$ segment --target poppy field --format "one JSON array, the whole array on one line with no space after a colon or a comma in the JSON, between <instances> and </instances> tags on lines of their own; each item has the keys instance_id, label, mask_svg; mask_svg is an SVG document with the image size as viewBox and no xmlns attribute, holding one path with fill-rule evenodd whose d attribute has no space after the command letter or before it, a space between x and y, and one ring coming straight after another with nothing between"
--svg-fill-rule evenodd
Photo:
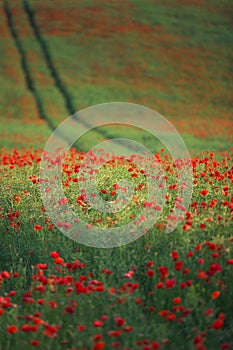
<instances>
[{"instance_id":1,"label":"poppy field","mask_svg":"<svg viewBox=\"0 0 233 350\"><path fill-rule=\"evenodd\" d=\"M233 177L232 118L230 64L232 58L230 1L176 0L152 0L102 1L97 3L91 0L81 2L59 0L42 2L34 0L0 0L0 46L4 54L0 56L0 132L0 350L24 349L91 350L105 349L138 350L210 350L233 349ZM130 243L108 248L82 244L70 234L74 222L62 220L55 225L42 200L41 190L48 180L41 176L40 169L44 155L53 164L44 150L45 144L51 134L63 120L77 111L96 104L122 100L144 105L161 113L174 125L184 140L191 156L192 179L193 185L190 205L186 208L179 193L179 166L163 144L142 130L101 126L85 134L72 146L62 162L56 161L61 169L64 198L50 198L57 212L68 206L86 223L87 233L95 228L106 230L122 228L133 220L140 227L146 220L143 210L151 210L155 218L152 227ZM165 203L150 201L148 193L148 178L153 177L152 170L138 167L135 154L130 157L114 156L105 162L93 154L93 160L87 172L96 176L96 192L91 194L93 201L97 195L107 206L128 193L121 181L126 179L133 187L132 197L125 209L113 212L99 211L91 205L83 188L86 179L82 171L82 165L89 150L99 143L117 137L130 137L153 151L153 163L160 167L166 184L165 193L157 187ZM169 220L177 221L173 208L180 209L182 219L170 234L165 231ZM48 184L45 189L49 197L50 189Z\"/></svg>"}]
</instances>

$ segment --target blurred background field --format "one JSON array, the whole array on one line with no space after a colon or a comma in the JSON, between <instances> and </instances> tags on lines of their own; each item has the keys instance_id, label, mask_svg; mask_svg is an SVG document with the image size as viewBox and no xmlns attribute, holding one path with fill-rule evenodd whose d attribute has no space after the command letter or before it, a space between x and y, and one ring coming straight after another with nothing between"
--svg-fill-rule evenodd
<instances>
[{"instance_id":1,"label":"blurred background field","mask_svg":"<svg viewBox=\"0 0 233 350\"><path fill-rule=\"evenodd\" d=\"M119 101L141 104L153 109L160 113L172 123L183 137L191 154L195 154L207 150L229 150L232 144L233 119L232 114L232 31L231 1L203 0L137 0L115 1L103 0L97 3L93 0L83 1L64 0L50 1L26 0L22 1L2 0L0 4L0 120L1 124L0 147L12 148L24 146L42 149L51 132L66 118L77 111L96 104ZM78 147L83 150L88 150L90 138L93 142L100 142L103 138L103 130L97 130L80 140ZM158 145L145 134L132 130L126 133L146 145ZM104 133L111 137L121 136L121 130L107 128Z\"/></svg>"}]
</instances>

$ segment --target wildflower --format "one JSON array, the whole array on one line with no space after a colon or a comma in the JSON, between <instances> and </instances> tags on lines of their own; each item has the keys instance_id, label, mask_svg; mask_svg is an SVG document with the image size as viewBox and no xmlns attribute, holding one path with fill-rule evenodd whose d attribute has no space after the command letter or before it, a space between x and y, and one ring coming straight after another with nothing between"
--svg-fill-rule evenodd
<instances>
[{"instance_id":1,"label":"wildflower","mask_svg":"<svg viewBox=\"0 0 233 350\"><path fill-rule=\"evenodd\" d=\"M2 271L0 275L2 278L6 279L10 279L10 277L11 277L9 272L7 271Z\"/></svg>"},{"instance_id":2,"label":"wildflower","mask_svg":"<svg viewBox=\"0 0 233 350\"><path fill-rule=\"evenodd\" d=\"M101 350L105 349L105 343L102 341L100 341L96 343L92 349L95 350Z\"/></svg>"},{"instance_id":3,"label":"wildflower","mask_svg":"<svg viewBox=\"0 0 233 350\"><path fill-rule=\"evenodd\" d=\"M9 325L8 327L7 325L7 333L9 334L16 333L18 330L17 326L13 325Z\"/></svg>"},{"instance_id":4,"label":"wildflower","mask_svg":"<svg viewBox=\"0 0 233 350\"><path fill-rule=\"evenodd\" d=\"M57 258L61 255L57 252L55 251L50 253L50 257L55 258Z\"/></svg>"},{"instance_id":5,"label":"wildflower","mask_svg":"<svg viewBox=\"0 0 233 350\"><path fill-rule=\"evenodd\" d=\"M212 299L217 299L219 297L220 293L220 291L216 291L212 293Z\"/></svg>"},{"instance_id":6,"label":"wildflower","mask_svg":"<svg viewBox=\"0 0 233 350\"><path fill-rule=\"evenodd\" d=\"M40 345L40 341L38 340L31 340L30 343L32 346L36 346Z\"/></svg>"},{"instance_id":7,"label":"wildflower","mask_svg":"<svg viewBox=\"0 0 233 350\"><path fill-rule=\"evenodd\" d=\"M165 282L167 290L168 289L174 288L176 284L176 280L174 278L170 278L172 279L169 279Z\"/></svg>"},{"instance_id":8,"label":"wildflower","mask_svg":"<svg viewBox=\"0 0 233 350\"><path fill-rule=\"evenodd\" d=\"M125 326L123 329L123 331L128 333L129 332L133 331L133 327L129 325L130 326Z\"/></svg>"},{"instance_id":9,"label":"wildflower","mask_svg":"<svg viewBox=\"0 0 233 350\"><path fill-rule=\"evenodd\" d=\"M215 328L213 329L218 330L222 328L224 324L223 320L219 319L215 320L212 324L212 328Z\"/></svg>"},{"instance_id":10,"label":"wildflower","mask_svg":"<svg viewBox=\"0 0 233 350\"><path fill-rule=\"evenodd\" d=\"M108 332L108 336L113 337L119 337L122 333L122 331L120 330L112 330Z\"/></svg>"},{"instance_id":11,"label":"wildflower","mask_svg":"<svg viewBox=\"0 0 233 350\"><path fill-rule=\"evenodd\" d=\"M38 224L34 226L34 230L37 231L41 230L42 228L42 226Z\"/></svg>"},{"instance_id":12,"label":"wildflower","mask_svg":"<svg viewBox=\"0 0 233 350\"><path fill-rule=\"evenodd\" d=\"M99 320L97 320L93 322L93 325L96 327L102 327L103 326L103 322Z\"/></svg>"},{"instance_id":13,"label":"wildflower","mask_svg":"<svg viewBox=\"0 0 233 350\"><path fill-rule=\"evenodd\" d=\"M38 329L38 325L34 325L24 324L21 328L22 331L25 332L36 332Z\"/></svg>"},{"instance_id":14,"label":"wildflower","mask_svg":"<svg viewBox=\"0 0 233 350\"><path fill-rule=\"evenodd\" d=\"M181 298L180 297L177 297L173 298L173 303L176 304L180 304L181 302Z\"/></svg>"},{"instance_id":15,"label":"wildflower","mask_svg":"<svg viewBox=\"0 0 233 350\"><path fill-rule=\"evenodd\" d=\"M212 308L209 308L205 310L204 313L205 316L213 316L214 314L214 312Z\"/></svg>"},{"instance_id":16,"label":"wildflower","mask_svg":"<svg viewBox=\"0 0 233 350\"><path fill-rule=\"evenodd\" d=\"M63 205L68 204L68 199L64 197L65 198L63 198L58 201L58 205L59 204Z\"/></svg>"},{"instance_id":17,"label":"wildflower","mask_svg":"<svg viewBox=\"0 0 233 350\"><path fill-rule=\"evenodd\" d=\"M210 192L206 189L202 189L200 192L200 194L203 196L205 196Z\"/></svg>"},{"instance_id":18,"label":"wildflower","mask_svg":"<svg viewBox=\"0 0 233 350\"><path fill-rule=\"evenodd\" d=\"M198 264L204 264L205 260L202 258L198 260Z\"/></svg>"},{"instance_id":19,"label":"wildflower","mask_svg":"<svg viewBox=\"0 0 233 350\"><path fill-rule=\"evenodd\" d=\"M148 275L146 276L152 277L156 274L155 273L153 270L149 269L150 270L147 270L146 274Z\"/></svg>"},{"instance_id":20,"label":"wildflower","mask_svg":"<svg viewBox=\"0 0 233 350\"><path fill-rule=\"evenodd\" d=\"M186 258L189 258L193 256L195 254L191 251L187 253Z\"/></svg>"},{"instance_id":21,"label":"wildflower","mask_svg":"<svg viewBox=\"0 0 233 350\"><path fill-rule=\"evenodd\" d=\"M221 345L221 349L231 349L231 344L229 343L222 343Z\"/></svg>"},{"instance_id":22,"label":"wildflower","mask_svg":"<svg viewBox=\"0 0 233 350\"><path fill-rule=\"evenodd\" d=\"M171 255L173 259L174 260L178 260L178 258L179 256L177 251L175 250L173 250L171 254Z\"/></svg>"},{"instance_id":23,"label":"wildflower","mask_svg":"<svg viewBox=\"0 0 233 350\"><path fill-rule=\"evenodd\" d=\"M159 289L163 288L163 282L158 282L155 286L155 288Z\"/></svg>"},{"instance_id":24,"label":"wildflower","mask_svg":"<svg viewBox=\"0 0 233 350\"><path fill-rule=\"evenodd\" d=\"M176 262L175 266L175 270L179 271L180 270L183 268L183 262L181 261L177 261L179 262Z\"/></svg>"}]
</instances>

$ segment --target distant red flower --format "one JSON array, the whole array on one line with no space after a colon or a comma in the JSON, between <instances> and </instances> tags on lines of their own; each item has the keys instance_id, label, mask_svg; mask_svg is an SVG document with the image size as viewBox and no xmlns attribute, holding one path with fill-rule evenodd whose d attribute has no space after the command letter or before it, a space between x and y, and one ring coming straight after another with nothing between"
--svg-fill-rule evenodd
<instances>
[{"instance_id":1,"label":"distant red flower","mask_svg":"<svg viewBox=\"0 0 233 350\"><path fill-rule=\"evenodd\" d=\"M189 258L193 256L195 254L191 251L187 253L186 258Z\"/></svg>"},{"instance_id":2,"label":"distant red flower","mask_svg":"<svg viewBox=\"0 0 233 350\"><path fill-rule=\"evenodd\" d=\"M148 275L146 276L152 277L156 274L155 273L153 270L149 269L150 270L147 270L146 274Z\"/></svg>"},{"instance_id":3,"label":"distant red flower","mask_svg":"<svg viewBox=\"0 0 233 350\"><path fill-rule=\"evenodd\" d=\"M187 287L190 287L192 284L193 283L192 280L187 280L185 283Z\"/></svg>"},{"instance_id":4,"label":"distant red flower","mask_svg":"<svg viewBox=\"0 0 233 350\"><path fill-rule=\"evenodd\" d=\"M200 251L202 248L201 244L198 244L195 248L195 250Z\"/></svg>"},{"instance_id":5,"label":"distant red flower","mask_svg":"<svg viewBox=\"0 0 233 350\"><path fill-rule=\"evenodd\" d=\"M221 349L231 349L231 344L229 343L225 343L221 344Z\"/></svg>"},{"instance_id":6,"label":"distant red flower","mask_svg":"<svg viewBox=\"0 0 233 350\"><path fill-rule=\"evenodd\" d=\"M167 322L168 321L172 321L176 319L176 315L172 313L170 314L166 317Z\"/></svg>"},{"instance_id":7,"label":"distant red flower","mask_svg":"<svg viewBox=\"0 0 233 350\"><path fill-rule=\"evenodd\" d=\"M177 251L175 250L173 250L171 254L171 255L173 259L174 260L178 260L178 258L179 256Z\"/></svg>"},{"instance_id":8,"label":"distant red flower","mask_svg":"<svg viewBox=\"0 0 233 350\"><path fill-rule=\"evenodd\" d=\"M31 340L30 343L32 346L39 346L40 345L40 341L38 340Z\"/></svg>"},{"instance_id":9,"label":"distant red flower","mask_svg":"<svg viewBox=\"0 0 233 350\"><path fill-rule=\"evenodd\" d=\"M105 343L102 341L100 341L96 343L92 349L95 350L100 350L105 349Z\"/></svg>"},{"instance_id":10,"label":"distant red flower","mask_svg":"<svg viewBox=\"0 0 233 350\"><path fill-rule=\"evenodd\" d=\"M149 261L148 263L147 261L146 267L148 268L153 266L154 264L154 262L153 261Z\"/></svg>"},{"instance_id":11,"label":"distant red flower","mask_svg":"<svg viewBox=\"0 0 233 350\"><path fill-rule=\"evenodd\" d=\"M46 265L48 264L36 264L36 268L40 270L46 270L48 266Z\"/></svg>"},{"instance_id":12,"label":"distant red flower","mask_svg":"<svg viewBox=\"0 0 233 350\"><path fill-rule=\"evenodd\" d=\"M166 288L169 289L174 288L176 284L176 280L173 278L166 280L166 284L165 282L166 286Z\"/></svg>"},{"instance_id":13,"label":"distant red flower","mask_svg":"<svg viewBox=\"0 0 233 350\"><path fill-rule=\"evenodd\" d=\"M8 295L9 296L11 297L17 294L17 291L13 290L9 292Z\"/></svg>"},{"instance_id":14,"label":"distant red flower","mask_svg":"<svg viewBox=\"0 0 233 350\"><path fill-rule=\"evenodd\" d=\"M220 312L218 316L218 319L224 320L226 316L225 313Z\"/></svg>"},{"instance_id":15,"label":"distant red flower","mask_svg":"<svg viewBox=\"0 0 233 350\"><path fill-rule=\"evenodd\" d=\"M175 265L175 270L179 271L180 270L183 268L183 262L181 261L177 261Z\"/></svg>"},{"instance_id":16,"label":"distant red flower","mask_svg":"<svg viewBox=\"0 0 233 350\"><path fill-rule=\"evenodd\" d=\"M102 315L101 318L104 322L105 321L108 319L108 316L106 315Z\"/></svg>"},{"instance_id":17,"label":"distant red flower","mask_svg":"<svg viewBox=\"0 0 233 350\"><path fill-rule=\"evenodd\" d=\"M108 332L108 336L113 337L119 337L122 333L122 331L120 330L112 330Z\"/></svg>"},{"instance_id":18,"label":"distant red flower","mask_svg":"<svg viewBox=\"0 0 233 350\"><path fill-rule=\"evenodd\" d=\"M209 308L205 310L204 313L205 316L213 316L214 314L214 312L212 308Z\"/></svg>"},{"instance_id":19,"label":"distant red flower","mask_svg":"<svg viewBox=\"0 0 233 350\"><path fill-rule=\"evenodd\" d=\"M159 266L161 267L158 267L160 273L160 277L162 280L166 278L168 275L168 268L164 266Z\"/></svg>"},{"instance_id":20,"label":"distant red flower","mask_svg":"<svg viewBox=\"0 0 233 350\"><path fill-rule=\"evenodd\" d=\"M57 202L62 205L68 204L68 199L64 197L65 198L62 198Z\"/></svg>"},{"instance_id":21,"label":"distant red flower","mask_svg":"<svg viewBox=\"0 0 233 350\"><path fill-rule=\"evenodd\" d=\"M220 293L220 291L216 291L212 293L212 299L217 299L219 297Z\"/></svg>"},{"instance_id":22,"label":"distant red flower","mask_svg":"<svg viewBox=\"0 0 233 350\"><path fill-rule=\"evenodd\" d=\"M34 325L24 324L21 328L22 331L25 332L36 332L38 329L38 325Z\"/></svg>"},{"instance_id":23,"label":"distant red flower","mask_svg":"<svg viewBox=\"0 0 233 350\"><path fill-rule=\"evenodd\" d=\"M2 271L0 275L1 277L6 279L10 279L10 277L11 277L9 272L7 271Z\"/></svg>"},{"instance_id":24,"label":"distant red flower","mask_svg":"<svg viewBox=\"0 0 233 350\"><path fill-rule=\"evenodd\" d=\"M115 321L118 327L120 327L125 324L126 321L124 321L126 320L118 316L116 316L115 319Z\"/></svg>"},{"instance_id":25,"label":"distant red flower","mask_svg":"<svg viewBox=\"0 0 233 350\"><path fill-rule=\"evenodd\" d=\"M188 308L184 310L183 313L183 314L185 317L192 313L192 309L190 308Z\"/></svg>"},{"instance_id":26,"label":"distant red flower","mask_svg":"<svg viewBox=\"0 0 233 350\"><path fill-rule=\"evenodd\" d=\"M206 189L202 189L200 192L200 194L203 196L205 196L210 192Z\"/></svg>"},{"instance_id":27,"label":"distant red flower","mask_svg":"<svg viewBox=\"0 0 233 350\"><path fill-rule=\"evenodd\" d=\"M180 297L176 297L174 298L173 299L173 303L176 304L180 304L182 299Z\"/></svg>"},{"instance_id":28,"label":"distant red flower","mask_svg":"<svg viewBox=\"0 0 233 350\"><path fill-rule=\"evenodd\" d=\"M166 316L170 313L169 312L168 310L162 310L159 312L159 316L165 317Z\"/></svg>"},{"instance_id":29,"label":"distant red flower","mask_svg":"<svg viewBox=\"0 0 233 350\"><path fill-rule=\"evenodd\" d=\"M38 224L34 226L34 230L37 231L41 230L42 228L42 226Z\"/></svg>"},{"instance_id":30,"label":"distant red flower","mask_svg":"<svg viewBox=\"0 0 233 350\"><path fill-rule=\"evenodd\" d=\"M212 328L215 328L213 329L218 330L222 328L224 324L223 320L219 319L215 320L212 324Z\"/></svg>"},{"instance_id":31,"label":"distant red flower","mask_svg":"<svg viewBox=\"0 0 233 350\"><path fill-rule=\"evenodd\" d=\"M158 282L155 286L155 288L159 289L163 288L164 283L162 282Z\"/></svg>"},{"instance_id":32,"label":"distant red flower","mask_svg":"<svg viewBox=\"0 0 233 350\"><path fill-rule=\"evenodd\" d=\"M103 335L101 334L97 334L93 337L93 341L98 342L96 341L100 341L103 337Z\"/></svg>"},{"instance_id":33,"label":"distant red flower","mask_svg":"<svg viewBox=\"0 0 233 350\"><path fill-rule=\"evenodd\" d=\"M64 260L64 259L60 257L56 257L58 258L55 258L54 263L56 265L63 264Z\"/></svg>"},{"instance_id":34,"label":"distant red flower","mask_svg":"<svg viewBox=\"0 0 233 350\"><path fill-rule=\"evenodd\" d=\"M102 327L104 323L103 322L99 320L95 320L93 323L94 326L97 327Z\"/></svg>"},{"instance_id":35,"label":"distant red flower","mask_svg":"<svg viewBox=\"0 0 233 350\"><path fill-rule=\"evenodd\" d=\"M198 264L201 264L199 265L204 264L205 260L202 258L198 260Z\"/></svg>"},{"instance_id":36,"label":"distant red flower","mask_svg":"<svg viewBox=\"0 0 233 350\"><path fill-rule=\"evenodd\" d=\"M9 325L8 327L7 325L7 333L9 334L16 333L18 330L17 326L13 325Z\"/></svg>"},{"instance_id":37,"label":"distant red flower","mask_svg":"<svg viewBox=\"0 0 233 350\"><path fill-rule=\"evenodd\" d=\"M45 325L45 329L43 333L44 335L48 337L53 338L57 337L57 333L60 327L59 325Z\"/></svg>"},{"instance_id":38,"label":"distant red flower","mask_svg":"<svg viewBox=\"0 0 233 350\"><path fill-rule=\"evenodd\" d=\"M130 326L125 326L123 329L124 332L129 332L133 331L133 327L129 325Z\"/></svg>"},{"instance_id":39,"label":"distant red flower","mask_svg":"<svg viewBox=\"0 0 233 350\"><path fill-rule=\"evenodd\" d=\"M158 342L154 341L152 341L151 345L151 349L155 350L159 350L160 348L160 344Z\"/></svg>"},{"instance_id":40,"label":"distant red flower","mask_svg":"<svg viewBox=\"0 0 233 350\"><path fill-rule=\"evenodd\" d=\"M61 255L57 252L55 251L50 253L50 257L55 258L57 258Z\"/></svg>"}]
</instances>

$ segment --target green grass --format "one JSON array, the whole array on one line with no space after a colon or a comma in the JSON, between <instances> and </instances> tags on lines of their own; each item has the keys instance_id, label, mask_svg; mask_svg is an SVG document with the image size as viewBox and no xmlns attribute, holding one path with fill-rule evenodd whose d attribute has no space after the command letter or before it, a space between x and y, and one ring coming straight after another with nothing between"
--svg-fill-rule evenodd
<instances>
[{"instance_id":1,"label":"green grass","mask_svg":"<svg viewBox=\"0 0 233 350\"><path fill-rule=\"evenodd\" d=\"M222 205L222 201L232 197L230 179L226 177L221 181L217 180L218 175L210 177L215 162L219 165L215 169L222 175L226 172L225 165L230 156L216 156L212 160L210 154L205 154L209 166L197 159L196 175L207 169L206 177L200 177L198 183L194 188L192 202L205 202L208 206L214 197L218 200L217 206L210 208L196 210L190 207L192 226L187 230L182 229L185 222L178 225L177 229L171 234L166 234L159 227L167 218L168 209L173 206L172 196L154 227L147 234L130 244L113 249L101 249L87 247L69 239L53 226L48 228L51 223L43 210L40 195L40 185L32 183L30 176L38 176L38 165L34 161L32 165L11 169L7 166L1 166L1 186L3 195L0 200L1 214L0 224L1 234L0 257L1 271L8 271L12 274L16 271L21 275L17 278L3 279L2 289L5 294L15 289L17 294L11 297L15 307L6 309L2 316L1 345L3 349L10 349L16 345L20 338L21 348L26 346L31 349L30 340L38 339L45 350L54 347L61 349L65 347L63 341L68 340L67 347L71 350L73 345L92 347L94 335L101 333L107 348L111 348L112 339L108 335L108 331L120 328L115 326L114 315L118 315L125 320L127 325L133 326L132 333L123 333L119 339L123 345L134 348L136 339L146 339L162 343L164 339L169 339L169 343L165 348L193 349L194 336L206 330L207 334L205 342L207 349L218 349L223 342L230 343L232 336L232 316L229 312L232 302L232 268L225 262L232 257L232 224L230 218L230 208ZM87 276L91 272L94 279L102 282L106 291L86 294L77 294L65 295L68 286L56 284L56 292L51 284L45 284L45 292L33 290L42 283L36 279L38 269L37 264L47 264L47 268L43 274L45 279L64 278L69 275L77 282L81 276ZM34 324L24 316L40 312L38 317L50 324L59 324L61 328L57 337L51 338L43 334L43 326L35 333L6 334L6 326L16 324L19 328L25 323ZM103 217L100 227L110 228L116 214L98 215L92 210L82 210L75 201L79 193L75 183L70 182L70 186L65 191L72 207L82 219L94 220ZM121 166L112 169L110 164L108 172L102 168L98 175L98 191L104 188L109 191L120 178L131 177ZM173 298L182 297L182 304L185 309L192 309L191 314L185 317L184 324L166 320L157 314L163 310L169 310L172 314ZM170 270L167 278L175 278L177 283L173 289L156 289L155 285L160 281L158 266L165 266ZM58 251L65 262L79 261L84 264L82 269L67 271L66 266L55 265L49 255L51 251ZM198 277L198 270L207 271L213 263L221 264L223 271L212 276L208 282ZM123 212L115 224L121 226L128 221L130 214L138 214L141 207L132 202L128 210ZM179 261L183 261L185 267L190 269L190 273L186 275L175 269L175 263L170 255L173 250L179 251ZM219 312L225 313L224 329L216 331L208 328L218 316ZM101 315L107 315L108 319L102 328L96 329L92 324L94 320L100 319ZM73 302L78 304L76 312L72 315L63 311ZM29 289L35 302L30 303L23 302L22 297ZM68 170L79 163L74 155L67 158ZM138 283L138 287L133 293L127 292L126 282ZM146 263L153 262L150 270L155 271L154 277L147 277ZM85 324L88 330L83 334L78 332L76 326L80 324ZM187 280L192 280L192 286L180 289L179 284ZM212 308L215 315L211 318L203 315L204 310ZM122 276L136 267L133 278L129 280ZM209 194L204 198L199 194L202 188L209 188ZM136 187L145 180L140 176L132 181ZM210 296L215 290L220 290L220 297L215 300ZM119 290L118 295L111 295L107 292L110 287ZM209 249L203 242L211 241L216 247ZM169 181L176 182L175 173L168 174ZM143 204L145 194L142 189L138 194ZM111 269L112 275L103 274L101 269ZM49 307L50 302L59 303L55 310ZM194 256L187 260L186 253L194 251ZM44 299L45 305L36 304L36 299ZM212 252L221 254L216 260L211 257ZM215 218L221 216L221 220L205 221L210 217ZM10 220L10 215L17 211L19 215ZM141 298L145 307L134 302ZM43 228L38 231L32 229L39 224ZM221 289L218 283L220 279L226 288ZM195 249L199 243L203 244L200 251ZM103 201L112 199L102 194ZM227 191L229 195L223 195L223 187ZM207 224L204 229L199 228L202 223ZM197 333L192 333L193 327L197 327ZM29 154L22 159L31 160ZM204 266L197 262L203 258ZM155 311L149 311L149 307L155 307ZM15 159L21 160L20 153ZM71 177L78 175L73 171ZM207 183L211 178L213 185ZM70 176L64 175L64 180ZM178 318L183 314L177 313ZM107 180L110 175L111 181Z\"/></svg>"},{"instance_id":2,"label":"green grass","mask_svg":"<svg viewBox=\"0 0 233 350\"><path fill-rule=\"evenodd\" d=\"M98 4L92 0L81 3L61 0L41 2L33 0L15 2L8 0L0 3L0 43L2 54L0 58L0 122L2 126L0 136L0 290L0 350L36 348L29 342L37 340L41 342L37 349L48 350L52 348L72 350L87 348L93 350L101 348L101 335L107 349L114 349L113 341L120 341L119 349L143 349L143 343L159 342L161 349L176 350L194 350L199 335L207 350L221 350L221 345L232 342L232 251L232 195L231 176L232 157L229 153L232 146L232 83L230 79L232 55L230 0L192 1L153 0L102 1ZM62 121L75 112L96 104L119 101L141 104L157 111L169 120L182 136L193 159L194 169L194 185L191 204L184 219L172 234L164 234L165 225L172 210L177 191L168 188L164 210L149 232L129 245L108 249L100 249L83 245L62 234L55 226L43 206L38 180L41 151L52 132ZM132 202L126 209L118 213L100 212L85 203L77 204L80 188L72 179L79 176L76 166L83 156L73 150L66 161L68 172L63 175L65 193L74 212L83 219L100 228L122 227L141 211L147 196L144 174L132 179L130 171L120 165L101 167L97 177L97 189L103 201L113 200L117 195L109 194L118 180L127 178L136 188ZM100 127L83 135L75 146L82 151L86 151L107 139L119 137L132 139L157 152L165 146L144 131L133 128ZM168 185L178 182L171 160L166 160L161 153L163 170L168 173ZM186 274L179 270L171 254L178 250L179 258L190 271ZM79 279L88 279L83 285L91 288L86 295L75 290ZM33 325L42 320L37 332L25 332L20 329L25 324ZM156 288L157 284L175 278L176 283L173 288ZM174 297L181 297L180 304L189 315L174 309ZM224 315L224 326L217 331L213 326L213 322ZM49 253L58 251L64 262L54 262ZM61 328L52 334L45 333L46 327L59 324ZM104 315L108 317L101 328L92 324ZM168 267L168 274L163 281L159 271L160 266ZM19 330L14 334L7 334L8 325L16 325ZM111 338L109 331L121 329L123 334ZM159 314L165 310L176 320L169 320ZM104 287L103 292L91 290L97 283ZM126 320L123 326L116 325L116 316ZM13 304L5 308L2 298L9 298ZM192 285L183 289L179 284L192 280ZM82 332L75 327L83 323L88 328ZM130 333L123 329L126 325L134 327ZM24 298L29 290L34 300ZM131 278L125 276L130 270L135 272ZM204 189L209 191L206 197L199 192ZM7 24L7 8L12 21ZM214 269L220 266L223 270L213 274ZM205 316L206 310L213 311L213 315ZM43 270L39 264L47 264L47 269ZM103 269L111 270L112 274L103 273ZM68 270L73 263L78 269ZM106 189L108 194L100 193L101 189ZM189 251L195 254L187 259ZM215 291L221 292L215 300ZM12 275L18 271L19 277Z\"/></svg>"},{"instance_id":3,"label":"green grass","mask_svg":"<svg viewBox=\"0 0 233 350\"><path fill-rule=\"evenodd\" d=\"M218 7L215 3L199 5L182 6L172 3L130 1L135 7L126 7L122 10L121 4L102 3L97 6L102 12L92 15L88 10L96 6L91 1L77 7L72 1L65 4L60 0L56 10L51 2L45 6L32 1L15 4L9 0L9 7L12 12L13 25L18 34L18 39L24 53L27 67L34 85L34 92L29 92L25 83L19 54L16 50L14 40L10 36L9 28L3 28L8 35L1 40L2 47L16 52L9 60L2 55L2 74L1 115L2 121L9 119L9 114L13 118L30 118L30 136L34 135L38 140L38 126L33 127L33 119L46 118L53 129L71 114L86 107L104 102L121 101L139 103L156 110L170 120L187 141L191 155L213 147L220 150L229 148L233 142L229 132L230 128L231 98L231 83L229 79L231 52L229 44L230 32L228 11L229 1ZM41 43L36 36L24 5L35 11L34 21ZM59 17L55 15L52 21L47 20L47 12L56 13L59 7L64 10ZM47 54L59 80L54 80L53 73L49 68ZM3 138L2 146L11 146L15 142ZM140 26L145 24L152 29L147 32L141 32ZM119 31L121 26L130 26L122 35ZM11 69L16 70L13 78L7 79ZM68 21L69 7L73 7L71 21ZM60 83L68 95L65 97L57 83ZM102 28L100 22L107 15L106 25ZM81 147L88 150L88 138ZM143 135L138 135L136 139L140 141L145 139ZM216 121L221 115L225 123ZM188 127L195 119L196 127ZM19 15L14 14L14 10L20 11ZM17 89L14 88L17 75ZM4 20L4 10L0 17ZM65 33L61 32L64 23ZM91 21L90 27L85 21ZM221 38L221 50L218 49ZM36 112L39 104L41 110ZM102 137L96 136L97 141ZM27 138L22 143L27 143ZM112 30L107 32L108 27Z\"/></svg>"}]
</instances>

